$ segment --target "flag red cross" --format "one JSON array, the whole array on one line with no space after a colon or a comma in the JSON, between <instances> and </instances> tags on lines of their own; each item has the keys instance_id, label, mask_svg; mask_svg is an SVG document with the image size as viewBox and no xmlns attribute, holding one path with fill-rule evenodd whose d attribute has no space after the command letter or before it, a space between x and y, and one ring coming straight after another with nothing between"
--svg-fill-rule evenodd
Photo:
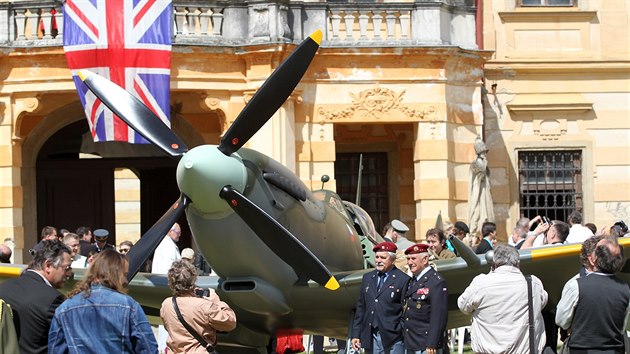
<instances>
[{"instance_id":1,"label":"flag red cross","mask_svg":"<svg viewBox=\"0 0 630 354\"><path fill-rule=\"evenodd\" d=\"M100 38L100 44L67 50L66 57L71 69L90 68L101 68L108 72L111 81L132 92L159 117L168 123L168 117L163 116L169 112L161 113L161 109L155 105L151 97L151 93L146 90L145 86L132 71L131 75L127 70L141 67L145 72L154 69L166 72L170 69L170 50L165 50L159 46L141 45L129 39L130 26L131 22L126 18L124 1L104 1L106 28L100 28L80 7L77 0L68 0L65 5L67 10L71 10L80 21L83 29L93 38ZM113 116L113 141L128 141L128 130L126 125L119 117ZM137 25L149 11L151 7L160 0L148 0L139 11L134 10L133 25ZM91 122L93 136L95 136L96 122L102 102L96 100L90 110L88 118ZM100 37L106 34L106 38Z\"/></svg>"}]
</instances>

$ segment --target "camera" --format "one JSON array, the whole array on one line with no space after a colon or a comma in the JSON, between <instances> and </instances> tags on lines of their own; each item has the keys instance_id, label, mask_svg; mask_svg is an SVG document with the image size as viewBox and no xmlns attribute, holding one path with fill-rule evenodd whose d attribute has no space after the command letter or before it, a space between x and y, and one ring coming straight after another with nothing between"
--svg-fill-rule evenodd
<instances>
[{"instance_id":1,"label":"camera","mask_svg":"<svg viewBox=\"0 0 630 354\"><path fill-rule=\"evenodd\" d=\"M628 232L628 227L625 223L625 222L621 220L617 222L612 226L619 226L619 227L624 234Z\"/></svg>"},{"instance_id":2,"label":"camera","mask_svg":"<svg viewBox=\"0 0 630 354\"><path fill-rule=\"evenodd\" d=\"M543 223L550 225L552 224L551 220L546 216L542 216Z\"/></svg>"},{"instance_id":3,"label":"camera","mask_svg":"<svg viewBox=\"0 0 630 354\"><path fill-rule=\"evenodd\" d=\"M209 295L209 289L197 288L196 287L195 292L196 296L199 297L208 297Z\"/></svg>"}]
</instances>

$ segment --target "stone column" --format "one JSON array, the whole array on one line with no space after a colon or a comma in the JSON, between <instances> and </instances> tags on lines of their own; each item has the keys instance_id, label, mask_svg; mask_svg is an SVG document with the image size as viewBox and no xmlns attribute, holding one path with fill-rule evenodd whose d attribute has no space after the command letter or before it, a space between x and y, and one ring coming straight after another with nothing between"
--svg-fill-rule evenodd
<instances>
[{"instance_id":1,"label":"stone column","mask_svg":"<svg viewBox=\"0 0 630 354\"><path fill-rule=\"evenodd\" d=\"M435 227L436 218L441 213L443 220L456 219L456 210L457 206L456 195L456 182L455 177L456 173L454 164L451 160L452 148L446 134L448 125L444 119L431 121L414 123L414 153L413 157L414 167L414 197L416 204L416 226L418 240L424 240L427 229Z\"/></svg>"},{"instance_id":2,"label":"stone column","mask_svg":"<svg viewBox=\"0 0 630 354\"><path fill-rule=\"evenodd\" d=\"M321 176L325 174L329 176L330 180L324 185L325 189L336 190L336 182L334 179L334 166L336 150L334 138L333 123L322 121L315 123L309 121L296 123L296 130L298 134L296 143L297 157L298 162L297 171L298 176L304 181L308 188L315 190L322 188Z\"/></svg>"}]
</instances>

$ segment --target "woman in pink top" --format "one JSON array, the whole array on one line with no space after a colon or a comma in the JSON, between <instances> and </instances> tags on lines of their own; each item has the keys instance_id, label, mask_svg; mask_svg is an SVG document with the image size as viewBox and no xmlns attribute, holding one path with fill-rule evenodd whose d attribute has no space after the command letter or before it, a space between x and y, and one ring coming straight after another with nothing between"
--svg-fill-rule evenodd
<instances>
[{"instance_id":1,"label":"woman in pink top","mask_svg":"<svg viewBox=\"0 0 630 354\"><path fill-rule=\"evenodd\" d=\"M192 263L186 260L178 260L173 263L167 274L169 286L173 293L175 300L183 318L188 325L210 345L214 347L217 343L216 330L224 332L233 330L236 326L236 317L234 312L226 303L221 301L213 289L209 289L210 293L205 297L200 297L195 294L195 284L197 277L196 269ZM161 304L160 316L169 335L167 345L169 353L208 353L207 349L187 330L179 319L173 304L173 297L169 297Z\"/></svg>"}]
</instances>

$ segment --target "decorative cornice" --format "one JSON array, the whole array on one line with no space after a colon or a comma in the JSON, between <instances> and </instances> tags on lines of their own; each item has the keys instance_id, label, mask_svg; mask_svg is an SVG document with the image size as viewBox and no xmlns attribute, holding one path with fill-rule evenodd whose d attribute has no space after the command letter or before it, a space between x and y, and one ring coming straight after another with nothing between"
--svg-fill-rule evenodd
<instances>
[{"instance_id":1,"label":"decorative cornice","mask_svg":"<svg viewBox=\"0 0 630 354\"><path fill-rule=\"evenodd\" d=\"M403 103L403 97L406 91L404 89L398 92L392 90L387 88L382 88L377 85L374 88L361 91L357 94L349 93L353 101L351 105L341 110L328 110L322 107L318 109L318 114L327 120L345 120L354 118L355 114L361 113L369 118L380 120L396 111L404 114L407 118L416 119L424 119L435 114L437 109L432 105L422 109L412 107Z\"/></svg>"},{"instance_id":2,"label":"decorative cornice","mask_svg":"<svg viewBox=\"0 0 630 354\"><path fill-rule=\"evenodd\" d=\"M550 104L507 104L508 109L512 112L519 114L520 113L528 113L528 114L540 112L556 112L560 111L563 112L584 113L593 110L593 103L552 103Z\"/></svg>"}]
</instances>

